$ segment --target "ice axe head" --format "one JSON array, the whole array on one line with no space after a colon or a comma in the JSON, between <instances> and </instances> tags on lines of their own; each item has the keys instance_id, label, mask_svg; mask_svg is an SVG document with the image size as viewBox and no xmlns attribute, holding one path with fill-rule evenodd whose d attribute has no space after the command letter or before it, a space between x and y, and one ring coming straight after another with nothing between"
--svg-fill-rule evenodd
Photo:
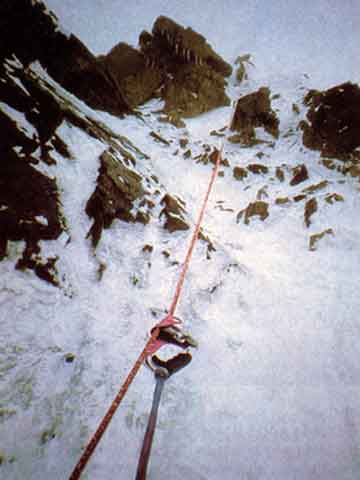
<instances>
[{"instance_id":1,"label":"ice axe head","mask_svg":"<svg viewBox=\"0 0 360 480\"><path fill-rule=\"evenodd\" d=\"M168 373L168 377L172 375L183 368L191 362L192 358L191 354L188 352L181 352L167 360L161 360L158 356L154 355L152 357L148 357L147 362L148 366L155 372L155 375L166 377L164 370Z\"/></svg>"}]
</instances>

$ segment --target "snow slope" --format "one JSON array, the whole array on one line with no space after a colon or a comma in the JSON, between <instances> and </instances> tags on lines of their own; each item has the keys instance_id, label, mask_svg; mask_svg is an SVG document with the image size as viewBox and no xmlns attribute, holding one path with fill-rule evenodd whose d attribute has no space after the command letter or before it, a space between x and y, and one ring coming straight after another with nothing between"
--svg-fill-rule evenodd
<instances>
[{"instance_id":1,"label":"snow slope","mask_svg":"<svg viewBox=\"0 0 360 480\"><path fill-rule=\"evenodd\" d=\"M356 216L360 206L359 182L319 165L319 154L303 149L297 125L299 118L291 109L307 89L333 85L340 79L358 81L358 70L343 68L345 60L338 57L338 69L333 64L332 50L317 59L317 79L285 74L283 70L268 72L271 91L281 96L272 103L279 111L281 135L274 148L262 145L247 150L226 142L224 155L232 164L217 181L204 222L204 229L216 246L209 261L203 241L197 245L178 313L199 344L191 365L166 383L149 471L149 479L263 480L354 480L360 477L360 451L359 318L360 301L356 287L359 268L360 227ZM66 291L47 285L29 272L14 271L13 262L22 246L13 243L10 261L0 262L0 319L1 329L0 364L0 450L4 456L0 477L9 480L66 479L146 340L149 329L169 305L191 233L187 232L166 233L156 220L145 226L117 221L104 233L95 258L85 237L91 223L84 211L86 199L94 188L102 146L81 131L63 124L57 132L70 147L75 161L65 166L59 156L58 178L63 194L63 206L72 234L72 241L63 251L59 269L68 276ZM187 121L185 130L158 123L153 112L160 106L153 102L142 108L147 124L132 116L121 120L99 112L91 113L115 130L127 136L150 157L147 164L168 190L183 197L193 224L212 169L174 152L179 149L179 138L188 135L193 158L205 143L218 146L219 140L208 133L227 124L232 111L228 107ZM144 367L139 373L82 478L86 479L134 478L154 385L153 375ZM276 197L291 197L325 178L330 184L315 195L320 206L309 229L303 223L304 202L275 205ZM263 222L255 218L247 225L235 218L266 184L270 216ZM231 84L228 90L233 99L264 84L264 65L251 70L249 80L241 89ZM269 175L250 175L243 183L234 180L231 168L257 162L270 167ZM291 166L306 163L310 176L307 182L291 188ZM336 235L321 239L315 252L308 250L309 235L331 227ZM148 134L154 129L172 142L170 147L156 143ZM340 193L345 200L329 206L324 200L327 193ZM130 32L141 31L143 19L133 16ZM334 43L345 46L348 34L344 30L334 37ZM279 182L274 175L275 168L284 164L285 182ZM342 19L351 23L348 13L355 3L345 1ZM107 265L102 281L97 281L98 260ZM210 25L197 29L216 44ZM312 59L300 65L304 72L315 68ZM69 177L78 177L78 189L69 189ZM146 9L142 14L149 28L153 15ZM43 249L61 249L62 239ZM153 253L141 251L146 243L154 246ZM185 11L178 9L173 17L180 21ZM72 363L65 361L68 353L76 355ZM264 152L261 161L255 154Z\"/></svg>"}]
</instances>

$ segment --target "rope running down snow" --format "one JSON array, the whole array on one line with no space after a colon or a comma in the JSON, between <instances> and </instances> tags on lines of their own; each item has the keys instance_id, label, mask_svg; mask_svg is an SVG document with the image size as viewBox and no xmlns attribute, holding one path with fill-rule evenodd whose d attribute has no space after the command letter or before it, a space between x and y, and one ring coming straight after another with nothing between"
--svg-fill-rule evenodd
<instances>
[{"instance_id":1,"label":"rope running down snow","mask_svg":"<svg viewBox=\"0 0 360 480\"><path fill-rule=\"evenodd\" d=\"M169 310L169 316L173 317L180 297L186 274L188 270L194 248L200 232L200 228L207 205L208 199L217 176L221 161L224 145L224 141L222 140L220 148L217 153L215 164L208 187L203 202L195 228L188 250L178 282L175 291L173 300ZM230 129L234 120L236 109L236 103L234 102L230 121L228 127Z\"/></svg>"},{"instance_id":2,"label":"rope running down snow","mask_svg":"<svg viewBox=\"0 0 360 480\"><path fill-rule=\"evenodd\" d=\"M139 370L148 355L149 348L156 339L160 331L160 329L156 327L152 332L151 336L133 366L115 398L91 439L87 445L77 464L69 478L69 480L78 480L95 450L111 420Z\"/></svg>"},{"instance_id":3,"label":"rope running down snow","mask_svg":"<svg viewBox=\"0 0 360 480\"><path fill-rule=\"evenodd\" d=\"M154 344L156 343L161 327L178 323L174 316L175 311L180 298L186 274L190 264L191 258L200 230L201 225L211 191L217 176L221 161L224 142L222 141L221 146L217 153L215 164L199 215L181 272L176 287L173 299L167 317L152 329L151 335L144 348L135 362L119 391L85 449L68 480L78 480L96 448L121 402L144 361L150 353L154 352ZM234 108L229 125L231 127L235 113L235 108Z\"/></svg>"}]
</instances>

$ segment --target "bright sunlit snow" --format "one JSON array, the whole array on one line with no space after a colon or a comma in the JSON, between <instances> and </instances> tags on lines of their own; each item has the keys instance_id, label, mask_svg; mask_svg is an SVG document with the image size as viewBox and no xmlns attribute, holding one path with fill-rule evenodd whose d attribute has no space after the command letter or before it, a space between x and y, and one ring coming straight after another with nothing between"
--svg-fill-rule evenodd
<instances>
[{"instance_id":1,"label":"bright sunlit snow","mask_svg":"<svg viewBox=\"0 0 360 480\"><path fill-rule=\"evenodd\" d=\"M358 83L360 70L358 59L360 3L353 1L204 2L47 0L62 24L77 35L96 53L104 53L121 40L135 44L142 29L150 30L156 17L162 13L200 32L231 64L239 54L250 53L255 64L245 85L237 88L231 78L228 92L233 100L266 84L279 96L272 104L279 114L281 135L274 148L261 146L246 150L226 142L224 155L232 165L216 183L202 227L217 248L208 261L204 242L198 242L177 313L199 344L190 365L166 382L149 468L148 480L357 480L360 476L360 341L358 277L360 238L360 186L358 180L324 168L318 162L319 154L304 149L296 127L304 111L296 118L290 108L311 88L326 88L348 80ZM57 133L69 146L74 159L66 161L58 155L56 170L64 210L70 226L71 241L65 248L67 237L41 245L45 255L61 253L58 269L66 274L65 292L38 279L31 271L14 271L14 262L24 244L12 243L9 261L0 262L0 451L13 460L0 465L0 478L11 480L66 479L144 345L150 328L161 318L161 313L170 305L191 232L167 233L155 218L146 226L115 221L110 229L104 230L95 259L86 236L91 224L83 208L95 186L103 144L63 122ZM146 123L131 115L122 120L101 112L90 113L129 139L150 157L143 165L155 174L168 191L183 198L193 226L211 174L211 167L174 154L185 131L159 122L152 112L160 107L154 100L142 108ZM153 394L154 378L150 371L142 367L82 477L86 480L135 479L136 467ZM285 169L286 182L280 183L256 174L246 184L233 179L232 168L258 162L257 152L265 152L261 162L274 171L276 166L307 163L311 179L297 186L289 186L290 173ZM204 143L219 146L219 139L208 134L230 122L230 106L185 122L194 158ZM316 196L321 206L308 230L303 223L303 203L275 205L274 198L292 196L326 178L330 184ZM265 185L270 216L264 222L254 219L248 226L235 218ZM335 235L322 238L316 251L308 251L309 236L331 227ZM154 129L172 143L170 147L155 142L149 134ZM328 206L324 196L336 192L345 200ZM107 265L102 281L97 281L98 261ZM77 100L76 107L89 114L90 109ZM142 251L145 243L155 247L152 253ZM68 353L76 355L73 363L65 360ZM16 112L8 112L17 121L23 121ZM281 136L292 128L290 137ZM37 75L46 74L37 66Z\"/></svg>"}]
</instances>

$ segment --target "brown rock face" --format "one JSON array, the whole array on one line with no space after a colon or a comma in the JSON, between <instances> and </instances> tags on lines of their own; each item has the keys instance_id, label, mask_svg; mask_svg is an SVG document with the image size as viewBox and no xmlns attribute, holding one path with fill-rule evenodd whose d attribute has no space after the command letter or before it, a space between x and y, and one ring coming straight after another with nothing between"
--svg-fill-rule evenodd
<instances>
[{"instance_id":1,"label":"brown rock face","mask_svg":"<svg viewBox=\"0 0 360 480\"><path fill-rule=\"evenodd\" d=\"M308 148L318 150L325 156L343 159L349 158L356 148L360 146L360 86L349 83L344 83L322 92L311 90L305 98L305 104L309 106L307 116L308 122L302 122L301 126L303 130L303 143Z\"/></svg>"},{"instance_id":2,"label":"brown rock face","mask_svg":"<svg viewBox=\"0 0 360 480\"><path fill-rule=\"evenodd\" d=\"M269 205L267 202L261 201L254 201L256 202L249 203L249 205L243 210L238 213L237 217L237 221L238 223L243 216L244 216L244 222L247 226L250 222L250 218L254 216L259 216L262 221L263 221L269 216L269 212L268 209Z\"/></svg>"},{"instance_id":3,"label":"brown rock face","mask_svg":"<svg viewBox=\"0 0 360 480\"><path fill-rule=\"evenodd\" d=\"M167 17L161 16L156 20L151 34L145 31L141 33L139 41L141 51L146 59L147 68L156 70L160 73L162 81L159 91L153 92L165 100L165 112L171 116L184 117L192 117L217 107L229 105L230 101L225 93L225 77L231 74L232 70L230 65L225 62L219 55L215 53L204 37L189 28L184 28Z\"/></svg>"},{"instance_id":4,"label":"brown rock face","mask_svg":"<svg viewBox=\"0 0 360 480\"><path fill-rule=\"evenodd\" d=\"M251 172L255 174L267 174L269 170L270 169L266 166L261 164L249 164L247 167L247 169Z\"/></svg>"},{"instance_id":5,"label":"brown rock face","mask_svg":"<svg viewBox=\"0 0 360 480\"><path fill-rule=\"evenodd\" d=\"M131 111L135 107L152 98L160 96L165 100L165 111L171 121L181 125L180 118L194 116L211 109L230 104L229 100L225 93L225 84L224 77L231 74L232 68L211 47L202 36L189 28L186 29L166 17L159 17L155 22L152 33L142 32L139 39L140 51L124 43L117 44L107 55L96 58L75 35L67 36L59 30L56 16L48 12L42 1L22 0L3 0L0 6L0 60L15 54L26 67L33 61L38 60L54 79L71 92L93 107L120 116Z\"/></svg>"},{"instance_id":6,"label":"brown rock face","mask_svg":"<svg viewBox=\"0 0 360 480\"><path fill-rule=\"evenodd\" d=\"M165 101L165 112L170 113L176 113L182 117L193 117L205 112L222 106L229 105L230 101L225 93L225 79L206 65L184 65L180 70L179 68L172 82L167 82L163 90L162 95Z\"/></svg>"},{"instance_id":7,"label":"brown rock face","mask_svg":"<svg viewBox=\"0 0 360 480\"><path fill-rule=\"evenodd\" d=\"M7 241L26 240L26 251L23 257L31 257L33 253L39 253L38 242L42 239L46 240L58 238L63 228L61 221L57 188L55 180L49 178L39 172L30 165L22 160L14 151L1 151L0 176L0 256L1 260L6 254Z\"/></svg>"},{"instance_id":8,"label":"brown rock face","mask_svg":"<svg viewBox=\"0 0 360 480\"><path fill-rule=\"evenodd\" d=\"M131 106L111 73L101 63L97 62L96 58L75 36L71 35L63 45L58 47L60 63L49 62L48 70L55 79L68 90L84 101L93 108L105 111L117 116L120 116L131 111Z\"/></svg>"},{"instance_id":9,"label":"brown rock face","mask_svg":"<svg viewBox=\"0 0 360 480\"><path fill-rule=\"evenodd\" d=\"M289 203L290 201L291 200L287 197L280 197L275 199L275 204L278 205L284 205Z\"/></svg>"},{"instance_id":10,"label":"brown rock face","mask_svg":"<svg viewBox=\"0 0 360 480\"><path fill-rule=\"evenodd\" d=\"M61 192L58 188L55 176L57 172L56 161L60 156L65 166L67 159L74 160L73 156L57 129L65 120L69 126L75 126L91 137L109 146L101 166L100 184L89 201L89 212L95 220L91 233L94 245L99 239L102 229L109 225L113 218L127 218L131 221L146 223L150 217L150 209L154 207L143 187L143 183L155 190L156 179L146 178L135 170L136 159L147 157L127 139L111 131L104 125L85 115L72 100L70 96L56 90L54 86L30 67L25 70L19 62L6 60L0 66L0 121L1 125L0 148L0 261L7 256L11 259L16 258L16 269L32 269L37 276L55 285L61 285L56 270L57 256L45 257L42 248L42 242L57 239L65 230L70 241L71 225L67 224L61 209ZM14 248L9 249L9 242L24 241L25 247L19 260ZM54 165L48 176L43 169L34 166L41 162ZM135 207L134 200L139 200Z\"/></svg>"},{"instance_id":11,"label":"brown rock face","mask_svg":"<svg viewBox=\"0 0 360 480\"><path fill-rule=\"evenodd\" d=\"M335 203L333 202L344 202L344 198L342 195L335 193L331 193L333 194L329 194L325 197L325 201L329 204L331 205Z\"/></svg>"},{"instance_id":12,"label":"brown rock face","mask_svg":"<svg viewBox=\"0 0 360 480\"><path fill-rule=\"evenodd\" d=\"M275 174L277 178L280 182L283 182L285 179L285 175L283 169L280 167L276 167Z\"/></svg>"},{"instance_id":13,"label":"brown rock face","mask_svg":"<svg viewBox=\"0 0 360 480\"><path fill-rule=\"evenodd\" d=\"M213 70L223 76L230 76L232 72L232 67L219 56L206 41L204 37L190 28L184 28L169 18L164 16L159 16L153 27L153 35L164 40L176 56L188 62L196 64L207 64Z\"/></svg>"},{"instance_id":14,"label":"brown rock face","mask_svg":"<svg viewBox=\"0 0 360 480\"><path fill-rule=\"evenodd\" d=\"M162 120L167 119L171 122L181 126L181 117L191 117L217 107L229 104L229 100L225 93L225 82L224 77L230 75L232 70L230 66L218 55L213 50L203 37L189 28L184 28L169 18L161 16L155 22L151 34L145 31L140 34L139 41L140 49L138 50L124 43L119 43L105 56L98 57L98 65L104 69L121 91L127 103L132 107L137 106L154 97L162 97L165 101L164 111L168 116Z\"/></svg>"},{"instance_id":15,"label":"brown rock face","mask_svg":"<svg viewBox=\"0 0 360 480\"><path fill-rule=\"evenodd\" d=\"M217 163L219 151L217 148L210 149L212 148L207 145L204 145L204 153L201 154L195 157L197 163L201 163L205 165L211 163L215 165ZM221 165L225 167L229 167L230 165L229 161L221 156L220 162L220 166Z\"/></svg>"},{"instance_id":16,"label":"brown rock face","mask_svg":"<svg viewBox=\"0 0 360 480\"><path fill-rule=\"evenodd\" d=\"M265 87L261 87L258 91L240 98L237 103L233 122L231 126L231 130L238 131L248 135L251 138L255 138L255 127L262 127L270 134L277 138L279 134L279 121L274 113L271 109L270 94L270 90Z\"/></svg>"},{"instance_id":17,"label":"brown rock face","mask_svg":"<svg viewBox=\"0 0 360 480\"><path fill-rule=\"evenodd\" d=\"M309 178L308 171L305 165L301 164L293 168L293 177L290 182L290 186L295 186L305 181Z\"/></svg>"},{"instance_id":18,"label":"brown rock face","mask_svg":"<svg viewBox=\"0 0 360 480\"><path fill-rule=\"evenodd\" d=\"M57 142L57 148L61 148L61 140L56 136L55 131L62 119L59 106L46 91L36 87L23 70L14 68L11 72L4 65L0 65L0 100L2 104L0 108L1 135L0 142L0 261L8 255L8 242L24 240L26 246L16 265L17 269L32 269L41 278L55 285L58 284L55 265L57 258L41 258L40 240L54 240L65 230L56 180L45 175L33 166L40 162L32 155L39 147L41 159L48 163L55 163L48 152L56 147L51 140ZM32 125L36 133L31 138L12 118L6 105L22 113ZM26 87L28 94L15 82L16 76Z\"/></svg>"},{"instance_id":19,"label":"brown rock face","mask_svg":"<svg viewBox=\"0 0 360 480\"><path fill-rule=\"evenodd\" d=\"M105 56L98 57L98 63L109 74L124 96L128 104L132 107L142 104L151 98L156 90L160 87L163 81L163 76L161 71L156 68L149 68L147 59L143 53L125 43L122 42L117 45Z\"/></svg>"},{"instance_id":20,"label":"brown rock face","mask_svg":"<svg viewBox=\"0 0 360 480\"><path fill-rule=\"evenodd\" d=\"M37 59L54 79L67 89L89 104L91 107L107 111L116 115L121 115L130 111L129 105L109 74L102 66L98 64L94 55L73 35L67 36L58 29L57 20L54 14L47 12L45 5L41 1L33 2L29 0L3 0L0 5L0 61L14 54L26 66Z\"/></svg>"},{"instance_id":21,"label":"brown rock face","mask_svg":"<svg viewBox=\"0 0 360 480\"><path fill-rule=\"evenodd\" d=\"M233 170L233 175L236 180L243 180L243 179L248 177L248 171L242 167L236 166Z\"/></svg>"},{"instance_id":22,"label":"brown rock face","mask_svg":"<svg viewBox=\"0 0 360 480\"><path fill-rule=\"evenodd\" d=\"M54 240L60 235L64 228L60 211L58 191L56 181L42 174L21 158L12 150L2 149L0 153L1 157L0 168L0 261L6 256L8 241L25 240L25 247L22 256L15 267L22 270L26 268L33 269L38 276L57 286L55 265L57 258L50 258L42 261L39 244L40 240Z\"/></svg>"},{"instance_id":23,"label":"brown rock face","mask_svg":"<svg viewBox=\"0 0 360 480\"><path fill-rule=\"evenodd\" d=\"M149 213L143 210L138 210L135 215L132 210L135 200L143 197L145 193L142 183L142 177L133 169L128 168L124 159L120 157L119 153L114 151L105 151L100 158L101 164L97 181L97 186L94 192L88 201L86 207L86 212L90 218L94 218L94 222L88 234L92 239L93 247L97 246L104 228L109 228L115 218L128 222L134 222L147 223L149 220Z\"/></svg>"},{"instance_id":24,"label":"brown rock face","mask_svg":"<svg viewBox=\"0 0 360 480\"><path fill-rule=\"evenodd\" d=\"M311 199L307 201L305 205L304 216L305 226L309 227L311 223L311 217L318 209L318 204L316 198L311 198Z\"/></svg>"},{"instance_id":25,"label":"brown rock face","mask_svg":"<svg viewBox=\"0 0 360 480\"><path fill-rule=\"evenodd\" d=\"M329 235L333 236L335 234L334 233L333 229L329 228L320 233L311 235L309 241L309 249L310 251L314 251L317 250L317 245L319 241L320 240L326 236Z\"/></svg>"},{"instance_id":26,"label":"brown rock face","mask_svg":"<svg viewBox=\"0 0 360 480\"><path fill-rule=\"evenodd\" d=\"M317 184L312 185L302 190L304 193L308 193L312 194L327 187L329 184L329 182L327 180L323 180L325 181L322 181Z\"/></svg>"},{"instance_id":27,"label":"brown rock face","mask_svg":"<svg viewBox=\"0 0 360 480\"><path fill-rule=\"evenodd\" d=\"M179 230L187 230L190 228L186 221L184 217L185 209L185 204L180 198L167 194L162 198L161 203L164 207L160 214L160 217L164 215L166 219L164 226L165 229L172 233Z\"/></svg>"},{"instance_id":28,"label":"brown rock face","mask_svg":"<svg viewBox=\"0 0 360 480\"><path fill-rule=\"evenodd\" d=\"M217 107L231 104L225 93L225 84L224 77L230 75L232 71L231 67L217 55L203 37L190 28L185 29L167 17L160 16L156 21L153 28L153 50L160 52L160 57L157 63L163 66L167 73L162 95L165 101L165 112L177 112L181 117L192 117Z\"/></svg>"}]
</instances>

